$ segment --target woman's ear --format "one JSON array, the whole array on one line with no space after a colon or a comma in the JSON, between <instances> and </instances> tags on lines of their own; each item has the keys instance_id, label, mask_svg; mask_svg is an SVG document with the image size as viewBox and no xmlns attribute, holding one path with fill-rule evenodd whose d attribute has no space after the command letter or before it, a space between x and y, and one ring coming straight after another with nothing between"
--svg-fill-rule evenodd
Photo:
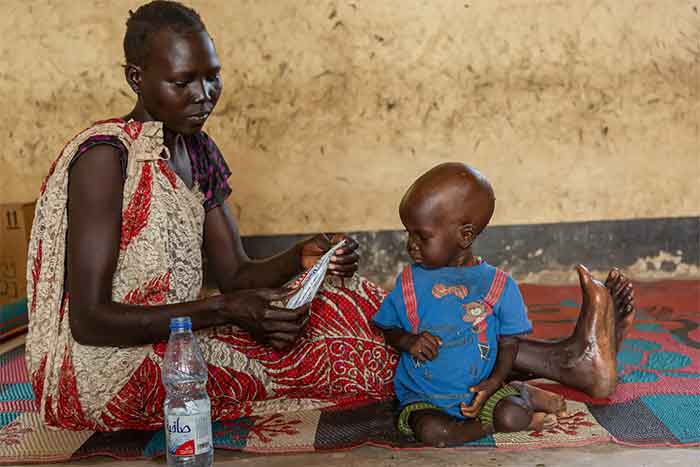
<instances>
[{"instance_id":1,"label":"woman's ear","mask_svg":"<svg viewBox=\"0 0 700 467\"><path fill-rule=\"evenodd\" d=\"M459 246L464 249L469 248L472 244L475 238L475 229L473 224L465 224L460 226L459 227Z\"/></svg>"},{"instance_id":2,"label":"woman's ear","mask_svg":"<svg viewBox=\"0 0 700 467\"><path fill-rule=\"evenodd\" d=\"M142 69L139 66L127 63L124 68L125 68L125 77L127 82L135 94L139 95L141 90L142 77L143 73Z\"/></svg>"}]
</instances>

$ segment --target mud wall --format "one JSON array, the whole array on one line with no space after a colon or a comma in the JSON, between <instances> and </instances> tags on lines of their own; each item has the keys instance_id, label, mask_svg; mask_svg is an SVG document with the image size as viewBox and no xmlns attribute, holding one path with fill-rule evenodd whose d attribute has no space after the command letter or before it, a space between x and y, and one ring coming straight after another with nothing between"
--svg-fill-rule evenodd
<instances>
[{"instance_id":1,"label":"mud wall","mask_svg":"<svg viewBox=\"0 0 700 467\"><path fill-rule=\"evenodd\" d=\"M376 230L400 228L395 208L406 186L422 171L441 161L464 160L478 167L494 182L498 200L495 223L500 225L657 217L697 216L700 210L700 2L685 0L478 0L427 2L415 0L194 1L214 38L223 64L224 95L206 130L214 136L234 171L231 204L245 234L279 234L326 230ZM67 138L95 120L128 113L133 98L123 79L121 43L127 10L139 1L32 2L1 0L0 91L4 107L0 115L0 202L30 201L36 195L42 177Z\"/></svg>"}]
</instances>

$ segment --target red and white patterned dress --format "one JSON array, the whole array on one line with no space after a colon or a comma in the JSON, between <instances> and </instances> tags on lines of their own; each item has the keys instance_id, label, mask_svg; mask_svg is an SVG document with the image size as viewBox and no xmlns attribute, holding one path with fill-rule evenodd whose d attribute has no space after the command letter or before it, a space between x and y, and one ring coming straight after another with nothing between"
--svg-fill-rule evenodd
<instances>
[{"instance_id":1,"label":"red and white patterned dress","mask_svg":"<svg viewBox=\"0 0 700 467\"><path fill-rule=\"evenodd\" d=\"M126 429L156 429L162 426L164 392L160 370L166 343L131 348L83 346L73 339L69 325L70 301L65 291L65 264L67 221L68 170L85 141L116 137L128 155L123 193L122 224L119 259L113 280L112 297L115 302L145 305L169 304L197 300L202 286L202 242L207 196L196 182L191 190L173 172L164 159L162 123L156 122L143 123L116 119L95 124L68 143L45 179L37 206L29 250L28 287L30 321L27 343L27 360L37 402L47 424L65 429L107 431ZM212 402L212 415L214 420L341 405L393 397L391 383L397 358L370 323L385 293L359 276L341 282L328 279L312 305L310 321L302 338L291 351L281 353L256 344L247 333L231 325L197 332L209 369L208 389Z\"/></svg>"}]
</instances>

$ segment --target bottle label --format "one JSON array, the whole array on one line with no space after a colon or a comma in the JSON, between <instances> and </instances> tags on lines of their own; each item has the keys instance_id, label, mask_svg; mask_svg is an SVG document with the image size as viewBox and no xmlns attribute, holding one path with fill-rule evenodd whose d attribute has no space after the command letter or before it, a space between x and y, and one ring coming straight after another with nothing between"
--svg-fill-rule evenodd
<instances>
[{"instance_id":1,"label":"bottle label","mask_svg":"<svg viewBox=\"0 0 700 467\"><path fill-rule=\"evenodd\" d=\"M185 410L167 414L165 418L166 437L168 453L175 456L192 456L209 452L212 448L212 437L210 411L210 401L206 399L187 401Z\"/></svg>"}]
</instances>

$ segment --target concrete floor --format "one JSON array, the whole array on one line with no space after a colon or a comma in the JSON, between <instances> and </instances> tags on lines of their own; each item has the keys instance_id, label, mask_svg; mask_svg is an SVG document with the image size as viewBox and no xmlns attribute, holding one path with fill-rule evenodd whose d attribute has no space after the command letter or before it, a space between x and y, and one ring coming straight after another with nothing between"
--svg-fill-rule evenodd
<instances>
[{"instance_id":1,"label":"concrete floor","mask_svg":"<svg viewBox=\"0 0 700 467\"><path fill-rule=\"evenodd\" d=\"M262 456L217 450L215 456L215 466L220 467L290 467L294 466L315 467L335 466L340 467L423 467L427 466L494 467L591 467L595 466L638 467L700 466L700 448L654 448L644 449L623 447L611 444L577 448L547 449L518 452L497 452L493 450L470 450L454 449L419 451L400 451L371 447L364 447L345 452L287 455ZM116 461L106 458L92 458L63 465L81 466L140 467L161 466L165 465L164 457L154 461ZM44 467L56 467L57 464L48 464Z\"/></svg>"}]
</instances>

